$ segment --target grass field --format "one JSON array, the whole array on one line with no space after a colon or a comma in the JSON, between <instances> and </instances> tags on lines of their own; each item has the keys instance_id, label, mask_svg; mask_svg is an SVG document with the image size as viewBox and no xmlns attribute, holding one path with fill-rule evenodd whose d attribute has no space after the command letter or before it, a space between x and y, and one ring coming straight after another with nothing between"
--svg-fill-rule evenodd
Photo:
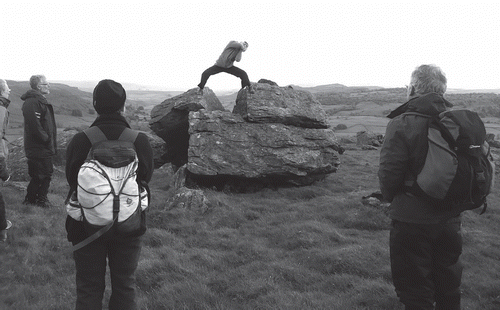
<instances>
[{"instance_id":1,"label":"grass field","mask_svg":"<svg viewBox=\"0 0 500 310\"><path fill-rule=\"evenodd\" d=\"M383 208L362 203L362 197L377 190L378 150L362 150L352 144L341 157L342 162L338 172L310 186L295 188L266 189L255 193L239 194L203 190L210 202L207 210L166 208L171 190L168 185L171 177L170 169L162 168L155 171L151 186L154 195L148 213L149 229L142 239L144 245L137 273L138 298L140 309L334 309L402 309L394 292L391 280L388 243L390 222ZM67 188L63 172L60 168L56 170L48 198L56 205L50 209L22 205L25 183L4 184L0 189L6 199L8 217L13 223L7 243L0 245L0 309L73 309L75 300L74 263L64 229L65 211L62 205ZM489 210L483 216L468 211L463 217L464 252L462 256L465 268L463 279L463 309L478 310L500 309L500 200L498 185L489 198ZM104 302L106 306L110 292L108 280Z\"/></svg>"}]
</instances>

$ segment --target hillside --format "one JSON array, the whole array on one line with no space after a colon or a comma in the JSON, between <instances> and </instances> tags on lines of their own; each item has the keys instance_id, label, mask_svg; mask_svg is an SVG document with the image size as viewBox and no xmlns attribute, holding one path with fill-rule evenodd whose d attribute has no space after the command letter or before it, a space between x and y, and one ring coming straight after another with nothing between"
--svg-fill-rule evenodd
<instances>
[{"instance_id":1,"label":"hillside","mask_svg":"<svg viewBox=\"0 0 500 310\"><path fill-rule=\"evenodd\" d=\"M58 128L87 126L95 119L96 115L92 105L92 91L82 90L78 88L59 83L50 83L50 93L46 99L53 105L56 116L56 121ZM19 81L7 80L11 92L9 98L12 101L9 107L10 115L10 129L7 135L9 142L22 135L23 122L23 118L21 109L23 102L20 98L30 87L28 81ZM148 116L152 107L160 103L164 100L177 94L180 92L132 90L127 92L127 97L126 106L133 111L139 110L137 108L142 106Z\"/></svg>"}]
</instances>

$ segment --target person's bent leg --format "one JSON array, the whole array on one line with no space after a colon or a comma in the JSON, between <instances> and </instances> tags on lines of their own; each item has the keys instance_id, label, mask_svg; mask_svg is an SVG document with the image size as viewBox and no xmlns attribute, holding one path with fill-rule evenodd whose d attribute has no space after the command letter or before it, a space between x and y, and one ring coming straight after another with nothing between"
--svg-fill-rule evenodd
<instances>
[{"instance_id":1,"label":"person's bent leg","mask_svg":"<svg viewBox=\"0 0 500 310\"><path fill-rule=\"evenodd\" d=\"M249 86L250 88L251 84L249 78L246 72L243 70L235 66L233 66L224 71L235 76L241 79L241 84L242 88Z\"/></svg>"},{"instance_id":2,"label":"person's bent leg","mask_svg":"<svg viewBox=\"0 0 500 310\"><path fill-rule=\"evenodd\" d=\"M210 76L213 75L217 74L224 71L224 68L215 65L211 67L210 67L203 72L201 76L201 80L199 84L197 86L201 89L203 89L205 86Z\"/></svg>"},{"instance_id":3,"label":"person's bent leg","mask_svg":"<svg viewBox=\"0 0 500 310\"><path fill-rule=\"evenodd\" d=\"M111 279L112 291L109 303L109 310L132 310L137 309L137 306L135 298L136 293L135 282L135 272L137 268L141 249L141 241L140 237L133 237L129 238L125 238L115 239L110 242L109 254L108 252Z\"/></svg>"},{"instance_id":4,"label":"person's bent leg","mask_svg":"<svg viewBox=\"0 0 500 310\"><path fill-rule=\"evenodd\" d=\"M436 310L461 310L461 296L460 287L463 267L459 259L462 252L462 237L460 233L460 222L454 223L446 223L436 238L435 249L436 256L435 261L435 275L436 291L435 295L436 305Z\"/></svg>"},{"instance_id":5,"label":"person's bent leg","mask_svg":"<svg viewBox=\"0 0 500 310\"><path fill-rule=\"evenodd\" d=\"M434 286L432 280L432 247L428 231L426 225L414 224L397 221L393 221L390 233L390 253L391 267L393 282L396 292L401 302L405 305L406 309L412 309L429 310L434 309Z\"/></svg>"},{"instance_id":6,"label":"person's bent leg","mask_svg":"<svg viewBox=\"0 0 500 310\"><path fill-rule=\"evenodd\" d=\"M76 287L77 291L76 310L85 310L89 309L98 310L102 309L102 301L105 289L106 258L107 250L105 243L104 244L100 238L73 253L76 269Z\"/></svg>"}]
</instances>

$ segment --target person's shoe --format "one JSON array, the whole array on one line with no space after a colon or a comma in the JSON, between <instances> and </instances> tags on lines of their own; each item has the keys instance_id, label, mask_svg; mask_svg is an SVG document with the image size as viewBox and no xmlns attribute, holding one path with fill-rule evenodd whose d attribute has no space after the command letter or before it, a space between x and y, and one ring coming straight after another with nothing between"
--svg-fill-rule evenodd
<instances>
[{"instance_id":1,"label":"person's shoe","mask_svg":"<svg viewBox=\"0 0 500 310\"><path fill-rule=\"evenodd\" d=\"M38 203L34 200L30 200L32 199L25 198L23 202L21 203L24 205L35 205Z\"/></svg>"},{"instance_id":2,"label":"person's shoe","mask_svg":"<svg viewBox=\"0 0 500 310\"><path fill-rule=\"evenodd\" d=\"M203 95L203 88L198 88L198 93L199 95Z\"/></svg>"},{"instance_id":3,"label":"person's shoe","mask_svg":"<svg viewBox=\"0 0 500 310\"><path fill-rule=\"evenodd\" d=\"M7 227L3 230L0 231L0 242L5 242L7 239L7 230L12 227L12 225L11 221L7 220L6 223L7 221Z\"/></svg>"},{"instance_id":4,"label":"person's shoe","mask_svg":"<svg viewBox=\"0 0 500 310\"><path fill-rule=\"evenodd\" d=\"M251 85L247 86L247 89L250 94L254 94L255 92L255 91Z\"/></svg>"},{"instance_id":5,"label":"person's shoe","mask_svg":"<svg viewBox=\"0 0 500 310\"><path fill-rule=\"evenodd\" d=\"M36 205L42 208L50 208L52 206L49 201L48 199L41 199L36 202Z\"/></svg>"}]
</instances>

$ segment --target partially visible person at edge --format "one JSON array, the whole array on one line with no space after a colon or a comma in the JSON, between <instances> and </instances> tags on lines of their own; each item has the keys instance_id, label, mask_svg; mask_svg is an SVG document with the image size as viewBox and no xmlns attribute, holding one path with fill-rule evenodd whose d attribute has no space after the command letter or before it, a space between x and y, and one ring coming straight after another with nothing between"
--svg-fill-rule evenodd
<instances>
[{"instance_id":1,"label":"partially visible person at edge","mask_svg":"<svg viewBox=\"0 0 500 310\"><path fill-rule=\"evenodd\" d=\"M141 237L146 231L146 219L143 215L140 230L127 236L120 236L112 229L91 243L74 252L74 257L76 269L76 280L77 292L76 309L102 309L102 301L105 288L106 260L109 262L112 291L109 303L109 309L114 310L136 309L135 292L135 274L141 250ZM121 84L111 80L102 80L96 86L93 93L93 104L98 116L91 126L98 126L109 140L117 140L125 128L131 127L122 115L126 98L126 93ZM83 131L75 135L67 146L66 163L66 177L71 191L77 190L77 183L78 171L86 159L91 147L91 142ZM147 137L144 133L139 133L134 143L138 159L137 182L149 183L154 169L152 148ZM83 223L67 216L66 222L67 238L74 245L86 239L88 235L85 231Z\"/></svg>"},{"instance_id":2,"label":"partially visible person at edge","mask_svg":"<svg viewBox=\"0 0 500 310\"><path fill-rule=\"evenodd\" d=\"M10 90L5 80L0 79L0 127L0 177L5 183L10 177L7 167L6 162L8 155L8 143L5 136L8 127L9 117L9 112L7 109L10 103L9 96ZM0 241L4 243L7 239L7 230L13 225L10 221L6 219L5 201L1 192L0 193Z\"/></svg>"},{"instance_id":3,"label":"partially visible person at edge","mask_svg":"<svg viewBox=\"0 0 500 310\"><path fill-rule=\"evenodd\" d=\"M247 74L245 71L233 65L235 61L238 62L242 59L242 53L246 51L248 47L248 43L245 40L244 42L230 41L221 54L214 65L205 70L202 74L200 83L198 85L200 94L202 94L206 83L210 76L223 72L233 75L241 79L241 87L243 88L248 87L248 91L252 93L254 92Z\"/></svg>"},{"instance_id":4,"label":"partially visible person at edge","mask_svg":"<svg viewBox=\"0 0 500 310\"><path fill-rule=\"evenodd\" d=\"M20 97L24 102L22 108L24 119L24 147L28 165L28 173L31 179L27 187L27 193L25 197L24 204L34 204L45 208L51 206L47 196L53 172L53 158L57 152L57 141L56 136L57 132L54 115L53 107L48 102L45 96L50 93L50 86L44 75L33 75L30 79L30 83L31 89Z\"/></svg>"},{"instance_id":5,"label":"partially visible person at edge","mask_svg":"<svg viewBox=\"0 0 500 310\"><path fill-rule=\"evenodd\" d=\"M402 114L406 112L414 112L434 116L449 109L453 105L443 97L447 87L447 80L440 68L434 65L421 65L413 71L407 91L408 101L390 113L388 117L391 118L386 128L385 139L381 149L378 175L382 194L391 203L389 215L392 220L390 235L390 259L393 283L399 299L407 310L422 309L459 310L461 301L460 287L463 267L459 259L462 252L461 222L460 213L449 211L439 211L419 198L405 192L405 183L414 179L424 163L428 147L427 130L428 118L412 114Z\"/></svg>"}]
</instances>

